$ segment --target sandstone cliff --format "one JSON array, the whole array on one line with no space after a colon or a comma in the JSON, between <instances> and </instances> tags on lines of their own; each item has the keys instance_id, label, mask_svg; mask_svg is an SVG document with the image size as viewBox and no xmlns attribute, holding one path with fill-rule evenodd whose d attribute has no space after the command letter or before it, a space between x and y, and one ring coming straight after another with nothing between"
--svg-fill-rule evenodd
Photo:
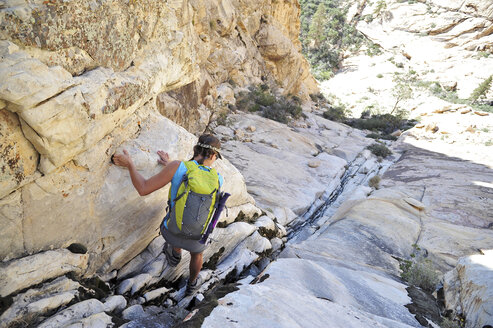
<instances>
[{"instance_id":1,"label":"sandstone cliff","mask_svg":"<svg viewBox=\"0 0 493 328\"><path fill-rule=\"evenodd\" d=\"M279 84L283 92L306 98L316 87L306 62L299 52L298 27L299 4L295 1L184 1L115 1L111 2L3 1L0 5L0 70L1 178L0 182L1 244L0 258L6 260L49 249L65 247L73 243L82 243L89 248L91 271L98 269L105 271L122 265L142 250L157 233L156 228L162 216L166 197L165 190L140 200L130 185L125 172L109 165L109 158L120 146L130 148L141 164L140 168L147 177L156 171L156 151L163 148L174 158L187 159L194 140L193 136L170 122L175 121L193 133L203 132L213 113L221 109L222 91L263 81ZM242 177L238 174L238 180L232 179L230 187L244 189L229 205L235 207L253 203L245 191Z\"/></svg>"}]
</instances>

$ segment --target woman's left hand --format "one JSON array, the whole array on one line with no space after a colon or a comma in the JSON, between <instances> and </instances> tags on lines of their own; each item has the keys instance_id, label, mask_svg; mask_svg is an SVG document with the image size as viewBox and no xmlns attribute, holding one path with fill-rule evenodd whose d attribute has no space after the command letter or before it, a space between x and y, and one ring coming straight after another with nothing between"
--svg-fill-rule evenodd
<instances>
[{"instance_id":1,"label":"woman's left hand","mask_svg":"<svg viewBox=\"0 0 493 328\"><path fill-rule=\"evenodd\" d=\"M133 163L130 157L130 156L126 150L123 150L123 154L114 154L112 160L113 158L113 163L116 165L128 168L132 165L133 165Z\"/></svg>"}]
</instances>

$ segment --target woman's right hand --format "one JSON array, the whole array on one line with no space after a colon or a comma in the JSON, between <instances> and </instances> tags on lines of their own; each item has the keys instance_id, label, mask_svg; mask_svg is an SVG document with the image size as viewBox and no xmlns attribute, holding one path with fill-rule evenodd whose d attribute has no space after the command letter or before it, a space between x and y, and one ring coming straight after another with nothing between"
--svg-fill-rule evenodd
<instances>
[{"instance_id":1,"label":"woman's right hand","mask_svg":"<svg viewBox=\"0 0 493 328\"><path fill-rule=\"evenodd\" d=\"M133 165L133 163L128 153L124 148L123 153L124 154L114 154L112 159L114 164L120 166L128 168L132 165Z\"/></svg>"},{"instance_id":2,"label":"woman's right hand","mask_svg":"<svg viewBox=\"0 0 493 328\"><path fill-rule=\"evenodd\" d=\"M158 157L159 155L158 163L164 165L162 166L166 166L170 161L169 158L169 154L163 151L159 150L158 152L157 150Z\"/></svg>"}]
</instances>

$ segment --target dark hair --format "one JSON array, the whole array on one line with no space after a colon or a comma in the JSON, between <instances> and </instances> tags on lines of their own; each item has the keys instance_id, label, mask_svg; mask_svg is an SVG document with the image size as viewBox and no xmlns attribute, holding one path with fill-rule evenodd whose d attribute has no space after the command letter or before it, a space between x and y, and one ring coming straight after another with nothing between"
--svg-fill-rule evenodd
<instances>
[{"instance_id":1,"label":"dark hair","mask_svg":"<svg viewBox=\"0 0 493 328\"><path fill-rule=\"evenodd\" d=\"M197 146L196 144L193 149L194 153L192 159L190 160L192 160L196 157L201 155L202 157L198 162L199 164L203 164L204 160L210 157L215 154L219 155L220 157L219 153L212 149L208 148L202 147L198 144L203 144L212 146L220 150L221 144L219 140L219 139L214 136L210 134L204 134L199 137Z\"/></svg>"}]
</instances>

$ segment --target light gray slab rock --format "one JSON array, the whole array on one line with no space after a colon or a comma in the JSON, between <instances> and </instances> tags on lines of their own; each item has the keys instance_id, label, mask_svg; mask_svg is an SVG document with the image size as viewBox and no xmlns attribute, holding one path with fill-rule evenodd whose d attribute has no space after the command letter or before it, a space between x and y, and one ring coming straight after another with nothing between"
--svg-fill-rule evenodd
<instances>
[{"instance_id":1,"label":"light gray slab rock","mask_svg":"<svg viewBox=\"0 0 493 328\"><path fill-rule=\"evenodd\" d=\"M161 287L161 288L156 289L148 292L144 294L145 301L148 302L161 296L170 291L171 290L165 287Z\"/></svg>"},{"instance_id":2,"label":"light gray slab rock","mask_svg":"<svg viewBox=\"0 0 493 328\"><path fill-rule=\"evenodd\" d=\"M20 290L52 278L58 277L66 273L74 271L80 274L86 272L89 254L75 254L66 249L60 249L53 251L48 251L8 262L4 263L0 263L0 296L6 296Z\"/></svg>"},{"instance_id":3,"label":"light gray slab rock","mask_svg":"<svg viewBox=\"0 0 493 328\"><path fill-rule=\"evenodd\" d=\"M116 311L114 312L119 312L126 308L127 304L126 300L123 296L119 295L112 295L105 299L104 302L105 312L111 312Z\"/></svg>"},{"instance_id":4,"label":"light gray slab rock","mask_svg":"<svg viewBox=\"0 0 493 328\"><path fill-rule=\"evenodd\" d=\"M473 255L459 259L456 268L447 273L444 278L444 289L445 303L446 307L456 313L464 315L466 319L465 328L481 327L493 323L493 250L484 250L482 254Z\"/></svg>"},{"instance_id":5,"label":"light gray slab rock","mask_svg":"<svg viewBox=\"0 0 493 328\"><path fill-rule=\"evenodd\" d=\"M275 252L279 250L280 250L284 243L283 242L280 238L276 237L270 240L270 241L272 245L272 251Z\"/></svg>"},{"instance_id":6,"label":"light gray slab rock","mask_svg":"<svg viewBox=\"0 0 493 328\"><path fill-rule=\"evenodd\" d=\"M77 295L80 284L65 277L60 277L50 282L45 284L41 287L37 289L30 289L23 293L16 295L13 299L13 303L9 308L5 310L0 317L0 326L5 326L9 323L16 321L22 321L29 322L37 316L42 315L63 305L67 304Z\"/></svg>"},{"instance_id":7,"label":"light gray slab rock","mask_svg":"<svg viewBox=\"0 0 493 328\"><path fill-rule=\"evenodd\" d=\"M229 256L234 249L245 239L256 231L256 227L245 222L235 222L224 228L215 228L209 239L210 243L204 252L204 263L213 256L217 256L217 263L221 263L225 258ZM181 262L175 267L166 267L159 279L152 280L156 282L163 278L167 280L173 281L181 276L188 276L189 267L188 266L190 257L188 252L183 252Z\"/></svg>"},{"instance_id":8,"label":"light gray slab rock","mask_svg":"<svg viewBox=\"0 0 493 328\"><path fill-rule=\"evenodd\" d=\"M75 297L74 292L64 292L62 293L56 294L50 297L40 299L40 300L28 304L27 308L28 312L33 313L40 313L47 312L50 310L55 309L63 305L67 304Z\"/></svg>"},{"instance_id":9,"label":"light gray slab rock","mask_svg":"<svg viewBox=\"0 0 493 328\"><path fill-rule=\"evenodd\" d=\"M338 146L322 135L321 131L331 132L324 126L316 123L319 118L322 122L324 118L310 116L313 128L291 128L277 122L263 118L257 115L247 114L236 114L230 116L231 128L243 130L252 125L257 128L251 136L251 142L244 142L232 140L225 142L223 146L225 154L242 173L248 182L248 190L253 196L260 207L275 214L281 224L286 225L309 208L314 199L324 192L330 180L339 175L346 165L347 161L331 154L320 154L320 148L325 148L329 151ZM366 144L355 140L364 139L359 136L351 136L351 129L346 128L341 143L347 143L343 139L348 138L347 146L358 150L354 155L363 150ZM316 168L312 168L307 165L314 160L313 155L319 164Z\"/></svg>"},{"instance_id":10,"label":"light gray slab rock","mask_svg":"<svg viewBox=\"0 0 493 328\"><path fill-rule=\"evenodd\" d=\"M86 318L96 314L104 312L105 308L103 304L99 301L95 299L90 299L75 304L51 317L41 323L37 328L54 328L63 327L67 325L75 323L84 318Z\"/></svg>"},{"instance_id":11,"label":"light gray slab rock","mask_svg":"<svg viewBox=\"0 0 493 328\"><path fill-rule=\"evenodd\" d=\"M66 328L104 328L113 327L114 325L110 316L105 313L98 313L85 318L69 324L62 327Z\"/></svg>"},{"instance_id":12,"label":"light gray slab rock","mask_svg":"<svg viewBox=\"0 0 493 328\"><path fill-rule=\"evenodd\" d=\"M134 305L129 307L122 312L122 317L126 320L133 320L143 316L144 315L144 311L142 306L140 305Z\"/></svg>"},{"instance_id":13,"label":"light gray slab rock","mask_svg":"<svg viewBox=\"0 0 493 328\"><path fill-rule=\"evenodd\" d=\"M414 250L412 246L417 240L421 230L420 219L420 211L411 206L403 200L406 194L400 194L401 198L390 199L383 197L378 197L346 202L341 206L328 222L321 226L317 234L311 237L307 241L292 245L293 251L298 256L323 261L328 258L344 260L353 263L357 263L383 269L396 275L400 274L399 263L394 257L407 258Z\"/></svg>"},{"instance_id":14,"label":"light gray slab rock","mask_svg":"<svg viewBox=\"0 0 493 328\"><path fill-rule=\"evenodd\" d=\"M410 301L404 286L387 277L338 267L334 268L317 262L295 259L281 259L271 264L265 272L263 282L252 285L241 285L239 291L231 293L219 300L219 304L205 320L202 327L225 327L233 320L241 327L255 327L267 325L274 327L305 327L308 321L311 327L326 327L329 319L331 327L421 327L403 305Z\"/></svg>"}]
</instances>

